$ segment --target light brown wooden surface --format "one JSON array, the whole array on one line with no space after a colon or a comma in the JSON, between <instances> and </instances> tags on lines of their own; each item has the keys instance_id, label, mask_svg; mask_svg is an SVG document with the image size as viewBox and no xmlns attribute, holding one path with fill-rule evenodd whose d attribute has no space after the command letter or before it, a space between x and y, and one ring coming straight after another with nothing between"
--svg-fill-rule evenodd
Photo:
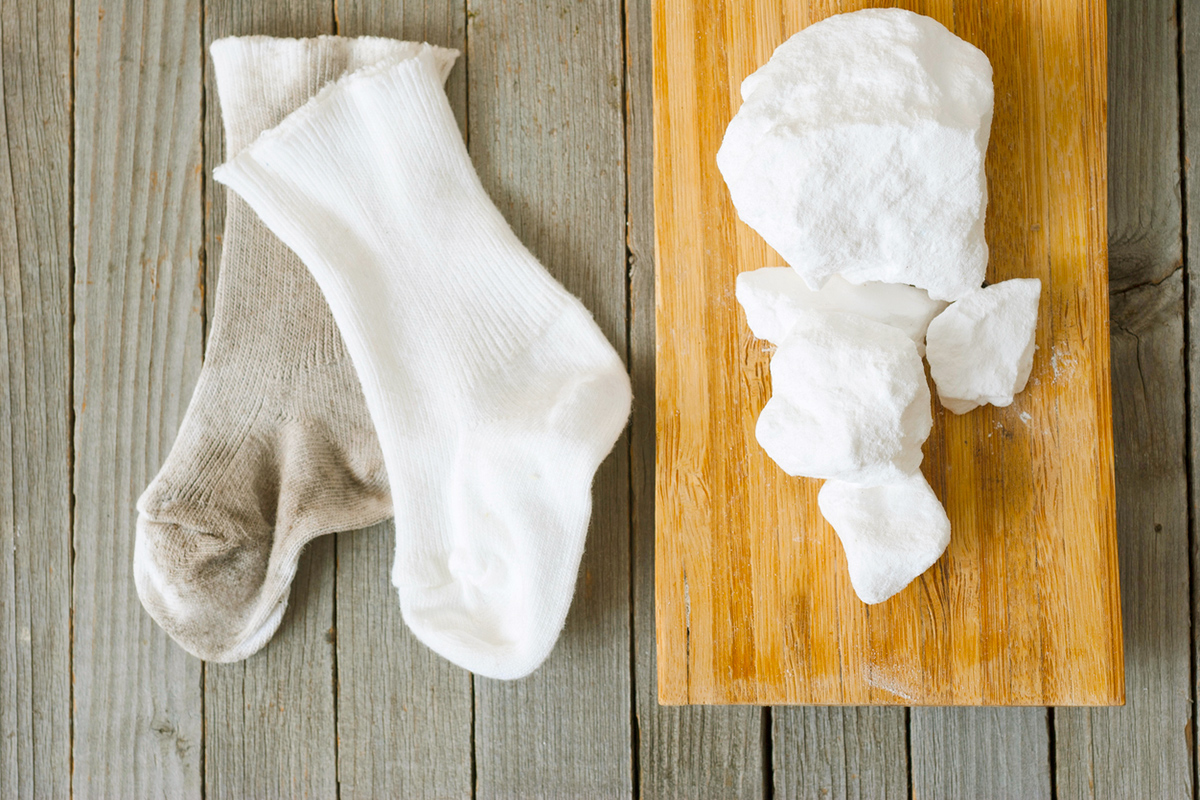
<instances>
[{"instance_id":1,"label":"light brown wooden surface","mask_svg":"<svg viewBox=\"0 0 1200 800\"><path fill-rule=\"evenodd\" d=\"M867 608L852 593L840 544L815 507L817 481L790 478L776 468L753 439L754 421L769 395L769 350L751 337L732 294L737 272L782 263L748 227L738 221L713 159L725 126L739 104L736 87L789 35L826 15L874 4L809 0L714 3L659 0L654 21L657 272L657 584L659 699L666 703L978 704L1109 704L1123 702L1123 669L1113 490L1106 247L1106 20L1103 5L1082 0L980 2L921 0L899 4L936 18L989 55L995 71L996 105L988 158L990 281L1036 276L1044 281L1037 354L1029 386L1008 409L986 407L959 418L937 407L924 469L952 519L953 539L945 557L913 585L886 603Z\"/></svg>"}]
</instances>

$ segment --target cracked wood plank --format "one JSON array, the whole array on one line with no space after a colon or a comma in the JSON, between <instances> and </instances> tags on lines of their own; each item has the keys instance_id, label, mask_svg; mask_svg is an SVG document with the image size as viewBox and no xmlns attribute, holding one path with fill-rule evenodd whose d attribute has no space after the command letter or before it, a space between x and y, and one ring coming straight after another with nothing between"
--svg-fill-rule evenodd
<instances>
[{"instance_id":1,"label":"cracked wood plank","mask_svg":"<svg viewBox=\"0 0 1200 800\"><path fill-rule=\"evenodd\" d=\"M469 150L484 187L521 240L566 289L581 299L620 354L626 352L625 170L622 121L622 18L619 0L566 3L555 0L481 0L471 3L467 35ZM633 789L628 471L628 439L623 435L595 477L591 523L571 610L555 650L534 675L516 682L475 679L477 795L481 798L627 798Z\"/></svg>"},{"instance_id":2,"label":"cracked wood plank","mask_svg":"<svg viewBox=\"0 0 1200 800\"><path fill-rule=\"evenodd\" d=\"M772 741L774 796L780 800L800 800L813 797L831 800L899 800L909 797L909 758L905 710L900 708L841 707L775 707L772 711L773 734Z\"/></svg>"},{"instance_id":3,"label":"cracked wood plank","mask_svg":"<svg viewBox=\"0 0 1200 800\"><path fill-rule=\"evenodd\" d=\"M292 583L284 619L264 649L245 660L230 664L207 663L205 670L206 797L210 798L275 797L300 796L334 798L337 794L337 750L335 700L334 604L335 558L333 537L324 536L306 545ZM239 0L226 2L204 1L204 91L205 271L207 322L211 327L221 261L227 189L212 181L212 169L226 159L222 118L215 80L207 50L212 41L225 36L250 34L299 37L334 33L333 11L327 0L277 0L267 3Z\"/></svg>"},{"instance_id":4,"label":"cracked wood plank","mask_svg":"<svg viewBox=\"0 0 1200 800\"><path fill-rule=\"evenodd\" d=\"M958 798L985 797L995 800L1033 800L1052 797L1049 753L1047 709L1043 708L981 708L925 709L914 708L911 712L912 770L913 796L915 800L954 800Z\"/></svg>"},{"instance_id":5,"label":"cracked wood plank","mask_svg":"<svg viewBox=\"0 0 1200 800\"><path fill-rule=\"evenodd\" d=\"M1200 176L1191 166L1200 163L1200 6L1193 2L1180 4L1182 29L1181 46L1180 93L1183 104L1183 143L1187 245L1184 283L1186 287L1185 307L1188 311L1185 359L1187 363L1189 428L1190 440L1187 444L1188 464L1190 476L1192 575L1200 574L1200 514L1195 510L1200 497ZM1200 689L1200 685L1192 684L1193 712L1187 743L1194 759L1200 759L1196 751L1196 710L1194 701ZM1200 593L1193 585L1191 611L1193 621L1200 612ZM1200 656L1200 645L1193 630L1193 665ZM1193 775L1196 770L1200 764L1193 764Z\"/></svg>"}]
</instances>

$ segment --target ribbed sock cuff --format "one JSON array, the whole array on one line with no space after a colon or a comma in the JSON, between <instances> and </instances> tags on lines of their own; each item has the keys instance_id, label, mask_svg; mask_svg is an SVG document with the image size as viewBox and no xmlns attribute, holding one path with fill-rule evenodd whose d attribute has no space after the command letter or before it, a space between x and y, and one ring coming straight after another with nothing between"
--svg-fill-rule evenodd
<instances>
[{"instance_id":1,"label":"ribbed sock cuff","mask_svg":"<svg viewBox=\"0 0 1200 800\"><path fill-rule=\"evenodd\" d=\"M373 65L392 64L410 59L423 52L427 53L443 83L460 53L456 50L420 43L376 37L355 37L323 36L305 39L246 36L222 38L211 43L211 54L225 127L227 156L232 156L255 140L261 132L274 127L328 83L347 73Z\"/></svg>"},{"instance_id":2,"label":"ribbed sock cuff","mask_svg":"<svg viewBox=\"0 0 1200 800\"><path fill-rule=\"evenodd\" d=\"M375 258L348 256L346 249L378 241L379 231L391 231L409 240L404 252L414 273L405 317L414 330L424 330L431 346L451 346L469 359L501 363L535 330L545 328L569 305L578 304L529 254L486 194L473 167L436 72L436 53L427 51L399 63L373 65L340 78L213 172L214 178L244 197L268 226L302 258L329 297L380 279ZM464 347L458 331L445 331L436 310L447 295L482 313L464 323L474 327Z\"/></svg>"}]
</instances>

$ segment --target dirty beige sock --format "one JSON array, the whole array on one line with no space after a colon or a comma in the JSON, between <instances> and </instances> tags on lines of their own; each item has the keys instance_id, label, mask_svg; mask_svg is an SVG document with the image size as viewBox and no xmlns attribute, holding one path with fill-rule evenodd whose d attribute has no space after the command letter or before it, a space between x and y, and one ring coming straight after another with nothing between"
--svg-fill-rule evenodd
<instances>
[{"instance_id":1,"label":"dirty beige sock","mask_svg":"<svg viewBox=\"0 0 1200 800\"><path fill-rule=\"evenodd\" d=\"M356 374L322 293L300 260L262 224L241 198L229 192L215 312L202 372L176 441L162 469L139 500L134 569L138 594L151 616L188 652L211 661L233 661L247 657L265 644L280 623L301 548L313 538L329 532L367 527L392 515L383 459ZM375 38L323 37L305 40L248 37L217 40L211 48L225 128L227 157L234 155L340 75L368 65L409 59L427 45ZM443 80L458 54L434 48Z\"/></svg>"}]
</instances>

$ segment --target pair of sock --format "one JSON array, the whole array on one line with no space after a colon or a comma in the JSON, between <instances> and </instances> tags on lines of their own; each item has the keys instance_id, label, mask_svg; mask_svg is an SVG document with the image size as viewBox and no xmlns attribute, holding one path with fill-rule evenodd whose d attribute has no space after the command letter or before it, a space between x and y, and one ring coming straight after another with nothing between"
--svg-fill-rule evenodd
<instances>
[{"instance_id":1,"label":"pair of sock","mask_svg":"<svg viewBox=\"0 0 1200 800\"><path fill-rule=\"evenodd\" d=\"M251 37L214 42L212 53L230 158L213 176L231 189L216 306L206 361L175 447L140 501L134 575L143 605L174 639L198 657L224 662L246 657L264 645L280 623L300 549L316 535L371 525L396 512L396 546L392 574L406 623L426 645L460 666L489 677L513 678L528 674L549 655L568 611L590 514L591 479L626 423L631 399L623 363L579 301L564 290L523 247L485 193L471 164L442 86L457 54L442 48L375 38L292 40Z\"/></svg>"}]
</instances>

